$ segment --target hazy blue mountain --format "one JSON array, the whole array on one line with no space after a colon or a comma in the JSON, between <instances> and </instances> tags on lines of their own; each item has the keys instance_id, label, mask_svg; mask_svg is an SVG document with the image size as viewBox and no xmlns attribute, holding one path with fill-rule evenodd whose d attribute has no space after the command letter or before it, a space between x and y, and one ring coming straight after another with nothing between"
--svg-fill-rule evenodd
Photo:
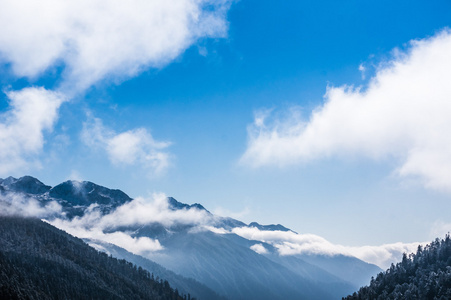
<instances>
[{"instance_id":1,"label":"hazy blue mountain","mask_svg":"<svg viewBox=\"0 0 451 300\"><path fill-rule=\"evenodd\" d=\"M328 271L337 277L353 283L354 285L361 286L369 284L371 277L382 271L378 266L364 262L354 257L339 255L330 256L326 255L314 255L303 254L295 256Z\"/></svg>"},{"instance_id":2,"label":"hazy blue mountain","mask_svg":"<svg viewBox=\"0 0 451 300\"><path fill-rule=\"evenodd\" d=\"M353 285L338 278L315 266L305 263L309 271L321 275L327 275L323 281L316 278L307 278L262 255L258 254L249 248L257 242L245 239L234 234L224 234L220 235L206 231L193 233L185 232L178 232L159 240L166 250L161 253L155 253L148 256L153 260L172 270L185 276L195 278L221 294L231 299L334 299L338 296L353 290ZM327 277L333 278L332 285L327 281Z\"/></svg>"},{"instance_id":3,"label":"hazy blue mountain","mask_svg":"<svg viewBox=\"0 0 451 300\"><path fill-rule=\"evenodd\" d=\"M254 227L260 230L273 231L291 231L291 230L279 224L275 225L274 224L268 225L260 225L260 224L256 222L252 222L247 226L250 227Z\"/></svg>"},{"instance_id":4,"label":"hazy blue mountain","mask_svg":"<svg viewBox=\"0 0 451 300\"><path fill-rule=\"evenodd\" d=\"M97 240L87 239L83 240L98 250L105 252L117 258L126 260L140 266L150 272L156 277L161 278L168 281L173 288L177 288L180 293L193 295L200 300L225 300L226 298L219 295L205 285L191 278L184 277L173 272L150 260L141 256L133 254L122 248L115 245Z\"/></svg>"},{"instance_id":5,"label":"hazy blue mountain","mask_svg":"<svg viewBox=\"0 0 451 300\"><path fill-rule=\"evenodd\" d=\"M200 204L188 205L170 197L168 201L169 209L173 211L195 209L202 212L215 220L215 227L224 229L230 233L221 234L201 229L189 223L172 223L168 225L150 221L144 224L111 229L129 233L133 237L148 237L159 240L164 250L145 254L147 258L169 270L188 278L192 278L223 296L233 299L337 299L352 292L364 283L369 282L371 277L381 271L378 267L364 262L354 257L313 255L281 256L271 245L246 239L230 232L235 227L252 227L266 231L292 231L282 225L262 225L255 222L247 224L232 218L214 216ZM75 216L82 216L88 207L96 209L106 214L132 199L120 190L109 189L90 182L67 181L52 188L43 185L40 181L27 177L17 179L9 178L0 181L0 185L5 191L12 190L24 193L42 202L55 200L62 205L64 211L69 219ZM106 244L102 246L109 252L121 257L127 255L113 246ZM258 254L250 248L256 244L264 244L268 253ZM22 190L16 182L27 182ZM38 193L33 191L43 191Z\"/></svg>"}]
</instances>

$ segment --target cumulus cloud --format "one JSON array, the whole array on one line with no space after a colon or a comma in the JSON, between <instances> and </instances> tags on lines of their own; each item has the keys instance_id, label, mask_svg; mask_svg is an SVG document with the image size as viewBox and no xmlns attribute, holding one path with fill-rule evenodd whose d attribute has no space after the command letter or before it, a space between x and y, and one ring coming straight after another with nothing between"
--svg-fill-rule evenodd
<instances>
[{"instance_id":1,"label":"cumulus cloud","mask_svg":"<svg viewBox=\"0 0 451 300\"><path fill-rule=\"evenodd\" d=\"M84 143L90 147L104 150L108 155L109 160L116 165L138 165L149 170L154 174L160 174L166 170L170 165L170 159L171 155L164 150L171 144L168 142L162 142L156 141L148 131L144 128L140 128L118 133L104 126L100 119L88 115L88 121L84 123L83 129L81 134L81 138Z\"/></svg>"},{"instance_id":2,"label":"cumulus cloud","mask_svg":"<svg viewBox=\"0 0 451 300\"><path fill-rule=\"evenodd\" d=\"M378 265L383 269L389 267L391 263L395 263L401 260L403 253L414 253L420 243L402 243L386 244L379 246L369 246L353 247L333 244L321 237L311 234L298 234L292 231L264 231L254 227L236 227L231 232L247 239L259 241L271 244L277 249L280 255L314 254L354 256L364 261ZM256 243L254 251L263 250Z\"/></svg>"},{"instance_id":3,"label":"cumulus cloud","mask_svg":"<svg viewBox=\"0 0 451 300\"><path fill-rule=\"evenodd\" d=\"M118 79L134 76L143 70L152 67L161 67L174 59L197 40L204 37L222 37L226 35L227 27L226 14L231 2L227 0L214 1L210 0L133 0L125 2L118 0L70 0L66 1L50 0L37 1L23 0L5 0L0 2L0 27L4 29L0 33L0 58L11 66L13 73L18 76L36 77L53 67L64 67L63 75L66 84L74 85L80 91L107 77Z\"/></svg>"},{"instance_id":4,"label":"cumulus cloud","mask_svg":"<svg viewBox=\"0 0 451 300\"><path fill-rule=\"evenodd\" d=\"M406 51L394 50L391 60L381 65L366 87L343 86L339 87L329 87L325 96L325 103L314 110L308 120L295 112L287 119L268 122L268 116L256 116L254 124L248 128L249 136L248 147L241 160L243 163L256 167L267 165L285 166L297 163L303 163L316 159L333 156L359 155L373 159L396 158L400 163L395 172L401 176L413 176L422 180L426 187L451 191L451 137L448 133L451 129L451 63L451 30L445 30L432 37L420 40L411 41Z\"/></svg>"},{"instance_id":5,"label":"cumulus cloud","mask_svg":"<svg viewBox=\"0 0 451 300\"><path fill-rule=\"evenodd\" d=\"M58 110L61 104L65 101L65 97L59 93L47 90L43 88L25 88L19 91L8 91L6 94L9 100L9 110L0 115L0 175L6 175L14 171L28 169L30 165L39 165L38 158L43 149L44 143L44 133L51 131L58 117Z\"/></svg>"}]
</instances>

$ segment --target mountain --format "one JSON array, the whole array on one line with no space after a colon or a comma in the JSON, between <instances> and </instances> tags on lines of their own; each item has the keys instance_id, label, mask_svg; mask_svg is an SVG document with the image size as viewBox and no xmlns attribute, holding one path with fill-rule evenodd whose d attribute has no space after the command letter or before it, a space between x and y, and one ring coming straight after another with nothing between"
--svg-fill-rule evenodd
<instances>
[{"instance_id":1,"label":"mountain","mask_svg":"<svg viewBox=\"0 0 451 300\"><path fill-rule=\"evenodd\" d=\"M5 179L0 179L0 183L4 190L23 193L34 194L42 194L47 192L52 188L44 184L36 178L29 176L25 176L18 179L13 177L9 177Z\"/></svg>"},{"instance_id":2,"label":"mountain","mask_svg":"<svg viewBox=\"0 0 451 300\"><path fill-rule=\"evenodd\" d=\"M167 281L158 281L148 272L124 260L115 259L97 251L80 240L38 219L0 216L0 299L147 299L169 299L180 300L184 299L179 293L171 288Z\"/></svg>"},{"instance_id":3,"label":"mountain","mask_svg":"<svg viewBox=\"0 0 451 300\"><path fill-rule=\"evenodd\" d=\"M178 232L159 240L165 248L165 252L148 254L149 258L170 269L185 276L195 278L230 299L333 299L351 289L353 285L329 274L325 271L302 261L307 273L326 274L333 281L331 282L305 277L294 272L269 258L252 251L250 248L256 241L250 241L234 234L225 234L219 235L209 231L191 234L187 232Z\"/></svg>"},{"instance_id":4,"label":"mountain","mask_svg":"<svg viewBox=\"0 0 451 300\"><path fill-rule=\"evenodd\" d=\"M185 204L171 197L152 206L132 199L121 191L108 189L90 182L67 181L54 187L41 188L42 193L29 193L44 185L39 181L26 179L37 187L20 190L14 183L24 181L23 177L18 179L11 178L0 181L0 187L4 190L3 194L13 191L38 202L43 206L49 203L59 203L63 212L58 216L50 216L57 220L53 223L68 226L78 226L73 232L102 232L100 238L114 235L113 241L108 243L88 240L91 244L101 246L103 250L118 257L130 259L148 270L151 264L156 263L166 269L202 284L195 291L202 291L204 285L221 296L231 299L336 299L348 294L369 281L371 277L381 271L378 267L364 262L354 257L317 255L281 255L279 249L271 244L238 235L235 231L240 229L255 230L264 233L298 235L282 225L263 225L253 222L248 225L236 219L220 217L211 213L200 204ZM130 251L140 254L145 260L132 257L112 244L119 238L128 237L128 241L121 245ZM168 281L185 292L186 284L177 285L177 280ZM151 249L143 248L143 242L158 247ZM193 289L186 292L194 293ZM168 279L176 277L169 275Z\"/></svg>"},{"instance_id":5,"label":"mountain","mask_svg":"<svg viewBox=\"0 0 451 300\"><path fill-rule=\"evenodd\" d=\"M386 272L379 273L376 278L372 278L369 285L362 288L357 292L342 299L348 300L361 299L451 299L451 241L449 233L443 240L437 239L423 248L419 246L416 254L404 254L401 262L391 266Z\"/></svg>"},{"instance_id":6,"label":"mountain","mask_svg":"<svg viewBox=\"0 0 451 300\"><path fill-rule=\"evenodd\" d=\"M367 263L362 263L362 261L354 257L342 255L336 255L332 256L326 255L315 255L304 254L295 256L299 258L323 269L327 269L327 271L337 277L353 283L355 285L362 286L368 284L370 280L370 278L381 271L381 269L375 265Z\"/></svg>"},{"instance_id":7,"label":"mountain","mask_svg":"<svg viewBox=\"0 0 451 300\"><path fill-rule=\"evenodd\" d=\"M211 289L195 280L191 278L187 278L170 271L158 264L141 256L133 254L122 248L112 244L97 240L89 239L84 239L85 242L99 251L105 252L110 255L119 259L124 259L149 271L157 278L163 278L169 282L172 287L177 288L178 291L183 294L188 294L195 295L197 299L220 300L225 300L226 298L220 296Z\"/></svg>"},{"instance_id":8,"label":"mountain","mask_svg":"<svg viewBox=\"0 0 451 300\"><path fill-rule=\"evenodd\" d=\"M195 208L200 210L204 210L208 212L201 204L196 203L192 205L185 204L178 201L172 197L168 197L168 203L170 208L174 210L185 209Z\"/></svg>"},{"instance_id":9,"label":"mountain","mask_svg":"<svg viewBox=\"0 0 451 300\"><path fill-rule=\"evenodd\" d=\"M256 222L252 222L247 226L250 227L254 227L260 230L273 231L291 231L291 230L279 224L275 225L271 224L272 225L260 225L260 224Z\"/></svg>"},{"instance_id":10,"label":"mountain","mask_svg":"<svg viewBox=\"0 0 451 300\"><path fill-rule=\"evenodd\" d=\"M0 186L4 192L8 192L21 193L38 200L43 203L54 201L58 202L62 206L67 217L71 219L76 216L82 216L88 207L94 205L96 210L100 211L105 215L119 206L132 200L128 195L121 191L116 189L111 189L86 181L81 182L70 180L62 183L53 187L45 185L37 179L30 176L25 176L17 179L12 177L4 179L0 179Z\"/></svg>"}]
</instances>

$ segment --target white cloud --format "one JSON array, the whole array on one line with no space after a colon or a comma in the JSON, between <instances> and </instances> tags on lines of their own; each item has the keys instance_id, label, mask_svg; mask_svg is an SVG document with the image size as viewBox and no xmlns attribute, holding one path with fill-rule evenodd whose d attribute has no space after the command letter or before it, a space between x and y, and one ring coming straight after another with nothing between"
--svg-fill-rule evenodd
<instances>
[{"instance_id":1,"label":"white cloud","mask_svg":"<svg viewBox=\"0 0 451 300\"><path fill-rule=\"evenodd\" d=\"M161 67L177 57L198 39L204 37L224 37L228 26L225 17L231 1L223 0L216 1L210 0L133 0L124 2L119 0L45 0L37 2L30 0L2 0L0 4L0 50L0 58L11 65L12 70L16 76L36 77L52 67L63 66L66 85L74 85L78 90L82 90L106 77L120 79L133 76L141 71L150 67Z\"/></svg>"},{"instance_id":2,"label":"white cloud","mask_svg":"<svg viewBox=\"0 0 451 300\"><path fill-rule=\"evenodd\" d=\"M364 80L366 76L365 77L366 67L365 68L364 64L360 64L358 68L358 69L361 73L361 77L363 81Z\"/></svg>"},{"instance_id":3,"label":"white cloud","mask_svg":"<svg viewBox=\"0 0 451 300\"><path fill-rule=\"evenodd\" d=\"M375 159L396 158L399 162L399 166L395 172L401 176L412 176L420 178L426 187L451 191L451 134L451 83L451 31L445 30L432 37L421 40L411 41L408 51L395 50L391 60L380 66L366 88L349 86L329 87L325 97L325 103L313 111L309 119L304 119L297 113L284 120L276 120L268 124L267 119L257 116L253 125L249 127L249 138L248 147L241 161L255 167L266 165L286 166L332 156L358 155Z\"/></svg>"},{"instance_id":4,"label":"white cloud","mask_svg":"<svg viewBox=\"0 0 451 300\"><path fill-rule=\"evenodd\" d=\"M44 146L44 132L52 130L58 116L58 110L63 101L65 101L64 96L59 93L54 92L40 88L25 88L19 91L10 91L5 93L10 100L9 105L9 110L0 115L0 175L5 175L14 171L30 169L30 165L39 166L38 158Z\"/></svg>"},{"instance_id":5,"label":"white cloud","mask_svg":"<svg viewBox=\"0 0 451 300\"><path fill-rule=\"evenodd\" d=\"M259 254L267 254L268 252L268 250L261 244L255 244L249 248Z\"/></svg>"},{"instance_id":6,"label":"white cloud","mask_svg":"<svg viewBox=\"0 0 451 300\"><path fill-rule=\"evenodd\" d=\"M199 225L208 224L212 217L204 210L200 210L196 208L172 210L168 204L167 197L163 194L154 194L152 199L137 198L119 207L113 212L95 221L99 225L106 228L120 226L143 225L153 223L160 223L167 227L171 227L175 224Z\"/></svg>"},{"instance_id":7,"label":"white cloud","mask_svg":"<svg viewBox=\"0 0 451 300\"><path fill-rule=\"evenodd\" d=\"M41 218L50 217L62 214L62 209L61 205L54 201L50 201L44 205L36 200L35 199L11 192L9 192L0 195L0 215L9 215L31 217L36 217Z\"/></svg>"},{"instance_id":8,"label":"white cloud","mask_svg":"<svg viewBox=\"0 0 451 300\"><path fill-rule=\"evenodd\" d=\"M100 119L88 115L88 121L84 123L83 130L81 134L81 138L84 143L90 147L103 149L107 154L111 162L116 165L138 165L147 169L154 174L160 174L166 170L170 165L170 161L171 155L164 150L171 144L168 142L163 142L155 141L150 133L145 128L140 128L120 133L116 133L112 130L105 127Z\"/></svg>"},{"instance_id":9,"label":"white cloud","mask_svg":"<svg viewBox=\"0 0 451 300\"><path fill-rule=\"evenodd\" d=\"M158 240L147 237L134 237L131 232L122 231L124 227L134 227L157 223L169 228L174 225L182 224L202 227L213 219L206 211L195 208L187 209L172 210L169 206L167 198L164 194L155 194L152 199L137 198L120 206L108 214L104 215L97 209L97 205L92 205L87 209L82 217L76 217L71 220L60 218L49 219L47 222L80 238L86 238L104 241L110 243L117 245L133 253L144 255L149 252L162 250L163 247Z\"/></svg>"},{"instance_id":10,"label":"white cloud","mask_svg":"<svg viewBox=\"0 0 451 300\"><path fill-rule=\"evenodd\" d=\"M88 228L81 226L74 226L74 224L66 220L59 219L55 219L47 222L54 226L80 238L85 238L98 240L113 244L123 248L135 254L142 255L155 251L159 251L163 249L159 241L146 237L132 237L127 233L118 231L105 233L100 227L92 227Z\"/></svg>"},{"instance_id":11,"label":"white cloud","mask_svg":"<svg viewBox=\"0 0 451 300\"><path fill-rule=\"evenodd\" d=\"M375 264L384 269L389 267L391 263L395 263L401 260L403 253L410 253L415 252L420 243L402 243L386 244L379 246L369 246L353 247L333 244L321 237L311 234L300 234L290 231L263 231L253 227L239 227L232 229L232 232L246 239L259 241L271 244L278 249L279 255L313 254L336 255L340 254L348 256L353 256L367 262Z\"/></svg>"}]
</instances>

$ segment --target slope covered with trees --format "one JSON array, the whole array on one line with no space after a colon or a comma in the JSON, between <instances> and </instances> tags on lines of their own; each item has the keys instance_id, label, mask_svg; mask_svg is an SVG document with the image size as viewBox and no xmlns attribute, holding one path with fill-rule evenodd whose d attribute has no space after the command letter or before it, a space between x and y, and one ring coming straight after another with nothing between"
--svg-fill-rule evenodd
<instances>
[{"instance_id":1,"label":"slope covered with trees","mask_svg":"<svg viewBox=\"0 0 451 300\"><path fill-rule=\"evenodd\" d=\"M149 272L126 261L113 258L90 247L81 240L37 219L0 216L0 299L168 299L181 300L187 298L171 288L167 281L156 279Z\"/></svg>"},{"instance_id":2,"label":"slope covered with trees","mask_svg":"<svg viewBox=\"0 0 451 300\"><path fill-rule=\"evenodd\" d=\"M362 288L357 292L342 299L350 300L361 299L441 299L451 299L451 240L449 234L443 240L437 239L423 248L419 246L417 252L408 256L405 253L401 262L391 266L386 272L379 273L376 278L372 278L370 285Z\"/></svg>"}]
</instances>

